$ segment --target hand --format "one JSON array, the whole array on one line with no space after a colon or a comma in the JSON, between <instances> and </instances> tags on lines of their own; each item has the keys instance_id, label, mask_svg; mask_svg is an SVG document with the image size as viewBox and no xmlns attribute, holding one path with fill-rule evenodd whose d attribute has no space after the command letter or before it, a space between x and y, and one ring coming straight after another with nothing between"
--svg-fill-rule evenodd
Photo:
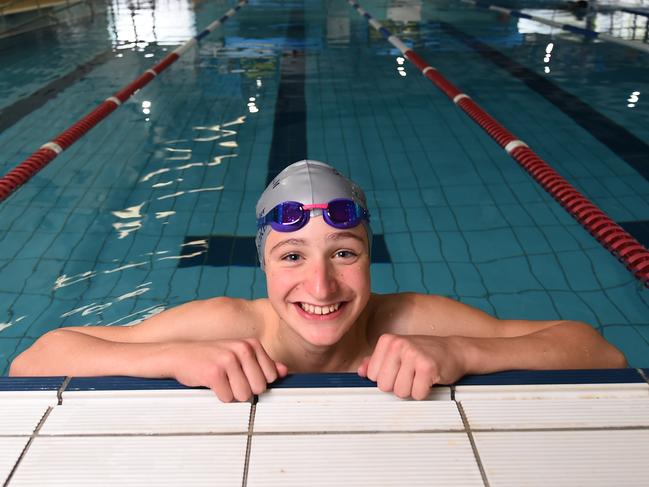
<instances>
[{"instance_id":1,"label":"hand","mask_svg":"<svg viewBox=\"0 0 649 487\"><path fill-rule=\"evenodd\" d=\"M453 337L441 337L429 336L384 334L379 339L371 356L365 357L358 370L358 374L378 383L379 389L385 392L393 392L397 397L424 400L428 395L432 386L437 383L449 384L454 382L464 375L464 367L460 349Z\"/></svg>"},{"instance_id":2,"label":"hand","mask_svg":"<svg viewBox=\"0 0 649 487\"><path fill-rule=\"evenodd\" d=\"M172 376L186 386L206 386L213 390L221 401L230 403L234 398L238 401L247 401L255 394L259 394L266 390L267 384L287 375L287 365L273 361L256 338L237 340L222 340L206 342L187 342L175 345L177 353Z\"/></svg>"}]
</instances>

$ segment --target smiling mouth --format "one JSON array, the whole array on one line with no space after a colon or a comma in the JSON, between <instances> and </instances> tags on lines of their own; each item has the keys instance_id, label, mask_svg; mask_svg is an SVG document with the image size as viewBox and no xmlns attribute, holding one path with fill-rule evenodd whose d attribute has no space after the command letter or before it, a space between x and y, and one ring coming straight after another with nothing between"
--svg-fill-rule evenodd
<instances>
[{"instance_id":1,"label":"smiling mouth","mask_svg":"<svg viewBox=\"0 0 649 487\"><path fill-rule=\"evenodd\" d=\"M336 312L340 308L343 303L340 302L329 305L321 306L314 305L307 303L300 302L299 305L302 310L309 314L318 316L327 315Z\"/></svg>"}]
</instances>

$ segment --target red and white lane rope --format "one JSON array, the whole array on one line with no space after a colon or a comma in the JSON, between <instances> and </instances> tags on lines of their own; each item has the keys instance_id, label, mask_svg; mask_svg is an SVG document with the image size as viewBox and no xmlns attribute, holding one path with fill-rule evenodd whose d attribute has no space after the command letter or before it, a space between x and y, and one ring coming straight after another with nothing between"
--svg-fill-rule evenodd
<instances>
[{"instance_id":1,"label":"red and white lane rope","mask_svg":"<svg viewBox=\"0 0 649 487\"><path fill-rule=\"evenodd\" d=\"M446 79L433 67L378 22L357 3L352 0L347 2L361 15L367 19L370 25L380 33L411 62L432 82L479 125L587 230L607 249L617 257L645 286L649 287L649 251L594 204L578 191L535 153L522 141L518 139L487 113L468 96Z\"/></svg>"},{"instance_id":2,"label":"red and white lane rope","mask_svg":"<svg viewBox=\"0 0 649 487\"><path fill-rule=\"evenodd\" d=\"M136 79L124 88L108 98L87 115L50 141L41 146L38 150L0 179L0 203L4 200L13 192L34 176L39 171L78 140L101 121L173 63L189 49L220 26L239 11L247 2L247 0L240 0L235 7L231 8L221 17L210 24L201 32L167 55L157 64L143 73Z\"/></svg>"}]
</instances>

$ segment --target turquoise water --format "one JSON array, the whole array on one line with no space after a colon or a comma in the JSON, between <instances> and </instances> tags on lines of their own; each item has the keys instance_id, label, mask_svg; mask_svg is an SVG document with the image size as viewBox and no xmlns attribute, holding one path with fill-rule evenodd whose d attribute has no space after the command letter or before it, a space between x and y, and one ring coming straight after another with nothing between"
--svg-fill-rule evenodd
<instances>
[{"instance_id":1,"label":"turquoise water","mask_svg":"<svg viewBox=\"0 0 649 487\"><path fill-rule=\"evenodd\" d=\"M273 169L304 157L328 161L360 183L367 192L378 244L372 271L375 292L414 291L443 294L466 302L502 318L577 319L590 323L624 351L632 366L649 367L649 294L618 261L597 243L488 136L410 65L343 0L288 2L253 1L0 205L0 370L6 373L9 361L46 331L63 325L126 325L188 300L220 295L251 298L265 296L264 274L253 264L254 204ZM648 54L496 15L460 2L362 1L361 6L392 30L617 221L629 228L647 245L649 210L648 151ZM3 174L234 5L226 0L192 4L178 0L155 7L96 3L92 22L68 22L0 42L0 123L8 124L0 133L0 170ZM510 5L553 13L543 2ZM594 128L587 123L594 113L603 123ZM606 31L606 16L598 17L597 27ZM630 35L613 24L613 34ZM611 132L617 142L603 143Z\"/></svg>"}]
</instances>

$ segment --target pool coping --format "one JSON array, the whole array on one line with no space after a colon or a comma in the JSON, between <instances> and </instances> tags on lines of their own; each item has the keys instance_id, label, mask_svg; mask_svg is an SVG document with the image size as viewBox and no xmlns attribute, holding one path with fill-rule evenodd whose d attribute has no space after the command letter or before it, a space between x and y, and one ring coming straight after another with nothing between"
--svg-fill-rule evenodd
<instances>
[{"instance_id":1,"label":"pool coping","mask_svg":"<svg viewBox=\"0 0 649 487\"><path fill-rule=\"evenodd\" d=\"M649 369L638 369L626 368L618 369L545 370L541 371L531 370L507 371L481 375L469 375L456 382L454 386L532 385L609 384L620 384L649 383ZM65 391L76 391L145 390L205 389L205 387L188 387L173 379L153 379L118 376L94 377L0 377L0 392L58 391L59 396ZM314 388L365 388L376 387L376 383L353 373L318 373L316 374L291 374L268 385L269 389Z\"/></svg>"}]
</instances>

